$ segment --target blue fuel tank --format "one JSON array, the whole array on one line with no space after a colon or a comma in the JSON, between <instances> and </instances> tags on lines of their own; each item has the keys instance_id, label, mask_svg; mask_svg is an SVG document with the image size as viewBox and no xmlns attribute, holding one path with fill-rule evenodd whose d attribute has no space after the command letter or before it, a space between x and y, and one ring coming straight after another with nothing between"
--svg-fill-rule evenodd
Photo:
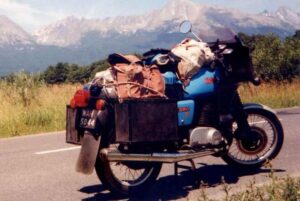
<instances>
[{"instance_id":1,"label":"blue fuel tank","mask_svg":"<svg viewBox=\"0 0 300 201\"><path fill-rule=\"evenodd\" d=\"M216 90L218 87L220 79L220 74L218 70L212 69L208 67L204 67L200 69L198 73L191 78L190 82L185 88L184 99L192 99L198 97L211 95L216 92Z\"/></svg>"}]
</instances>

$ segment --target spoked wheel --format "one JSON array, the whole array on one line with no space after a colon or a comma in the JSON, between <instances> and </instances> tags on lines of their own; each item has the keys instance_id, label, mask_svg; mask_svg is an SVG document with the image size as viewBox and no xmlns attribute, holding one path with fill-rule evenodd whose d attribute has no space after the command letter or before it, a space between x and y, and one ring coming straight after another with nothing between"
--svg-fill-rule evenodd
<instances>
[{"instance_id":1,"label":"spoked wheel","mask_svg":"<svg viewBox=\"0 0 300 201\"><path fill-rule=\"evenodd\" d=\"M102 183L111 191L118 194L127 196L135 194L139 194L145 192L150 185L154 183L160 172L162 164L160 163L138 162L113 162L105 161L98 157L95 168L98 176Z\"/></svg>"},{"instance_id":2,"label":"spoked wheel","mask_svg":"<svg viewBox=\"0 0 300 201\"><path fill-rule=\"evenodd\" d=\"M236 143L237 149L235 154L239 154L238 152L249 155L255 155L260 153L266 147L268 142L268 138L267 134L264 130L260 128L255 126L251 126L251 135L248 140L236 140Z\"/></svg>"},{"instance_id":3,"label":"spoked wheel","mask_svg":"<svg viewBox=\"0 0 300 201\"><path fill-rule=\"evenodd\" d=\"M272 113L266 110L260 109L248 109L246 111L248 115L248 122L251 128L251 132L248 139L244 140L239 139L234 139L227 154L222 157L225 162L231 165L240 167L257 168L262 166L267 160L271 160L276 157L281 149L283 142L284 137L283 134L283 130L280 122L276 116ZM237 135L238 130L235 122L233 125L233 130Z\"/></svg>"}]
</instances>

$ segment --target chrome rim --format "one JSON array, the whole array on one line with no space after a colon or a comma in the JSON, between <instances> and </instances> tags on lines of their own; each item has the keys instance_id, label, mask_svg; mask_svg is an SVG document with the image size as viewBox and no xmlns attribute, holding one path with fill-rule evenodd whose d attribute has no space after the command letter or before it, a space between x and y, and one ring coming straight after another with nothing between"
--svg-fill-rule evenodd
<instances>
[{"instance_id":1,"label":"chrome rim","mask_svg":"<svg viewBox=\"0 0 300 201\"><path fill-rule=\"evenodd\" d=\"M147 181L147 180L150 176L154 170L153 164L142 162L109 162L109 165L114 178L121 184L129 187L138 186L142 184ZM110 148L114 147L115 148L119 145L113 144Z\"/></svg>"},{"instance_id":2,"label":"chrome rim","mask_svg":"<svg viewBox=\"0 0 300 201\"><path fill-rule=\"evenodd\" d=\"M264 116L257 114L249 114L248 119L247 119L250 126L253 134L257 135L257 141L252 144L248 146L240 140L234 139L228 153L228 155L230 158L238 163L247 165L256 164L261 162L267 159L273 152L276 146L278 139L278 133L275 126L270 119ZM238 128L235 122L233 125L233 132Z\"/></svg>"},{"instance_id":3,"label":"chrome rim","mask_svg":"<svg viewBox=\"0 0 300 201\"><path fill-rule=\"evenodd\" d=\"M126 186L137 186L143 184L150 176L153 171L153 167L148 166L148 167L143 168L139 169L134 169L130 168L126 165L125 165L120 162L110 162L110 167L115 178L117 180L121 183Z\"/></svg>"}]
</instances>

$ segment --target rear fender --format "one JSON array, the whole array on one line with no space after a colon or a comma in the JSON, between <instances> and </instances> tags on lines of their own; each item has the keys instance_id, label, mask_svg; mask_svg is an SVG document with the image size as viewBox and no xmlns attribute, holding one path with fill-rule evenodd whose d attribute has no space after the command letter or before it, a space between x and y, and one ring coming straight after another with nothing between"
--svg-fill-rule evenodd
<instances>
[{"instance_id":1,"label":"rear fender","mask_svg":"<svg viewBox=\"0 0 300 201\"><path fill-rule=\"evenodd\" d=\"M96 128L95 130L89 130L91 131L86 130L82 139L80 154L79 155L76 166L76 170L84 174L92 174L96 161L98 154L101 141L101 135L104 131L107 123L108 114L108 110L106 109L98 113L97 119Z\"/></svg>"},{"instance_id":2,"label":"rear fender","mask_svg":"<svg viewBox=\"0 0 300 201\"><path fill-rule=\"evenodd\" d=\"M100 145L101 137L95 137L95 135L90 132L86 131L82 139L82 143L81 148L77 162L76 167L76 171L85 174L92 174L96 161Z\"/></svg>"}]
</instances>

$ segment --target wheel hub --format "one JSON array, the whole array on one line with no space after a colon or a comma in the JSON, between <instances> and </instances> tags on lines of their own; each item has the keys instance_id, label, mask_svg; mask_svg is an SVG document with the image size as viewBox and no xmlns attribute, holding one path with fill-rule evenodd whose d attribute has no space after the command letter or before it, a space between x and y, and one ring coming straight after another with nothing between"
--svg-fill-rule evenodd
<instances>
[{"instance_id":1,"label":"wheel hub","mask_svg":"<svg viewBox=\"0 0 300 201\"><path fill-rule=\"evenodd\" d=\"M255 127L251 127L251 131L249 135L246 139L241 139L237 141L237 144L240 150L246 154L255 155L262 151L265 147L267 143L267 136L265 132L261 128Z\"/></svg>"}]
</instances>

